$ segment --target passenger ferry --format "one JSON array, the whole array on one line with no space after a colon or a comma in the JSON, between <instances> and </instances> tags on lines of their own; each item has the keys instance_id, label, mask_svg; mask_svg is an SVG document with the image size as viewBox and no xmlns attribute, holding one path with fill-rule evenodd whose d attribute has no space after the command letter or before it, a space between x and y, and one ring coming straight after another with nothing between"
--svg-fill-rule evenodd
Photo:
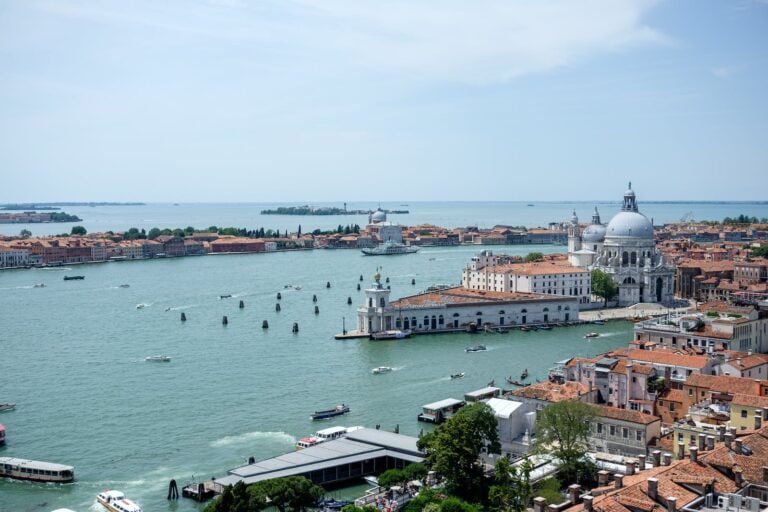
<instances>
[{"instance_id":1,"label":"passenger ferry","mask_svg":"<svg viewBox=\"0 0 768 512\"><path fill-rule=\"evenodd\" d=\"M55 483L67 483L74 481L74 467L65 465L10 457L0 457L0 477L12 478L16 479Z\"/></svg>"},{"instance_id":2,"label":"passenger ferry","mask_svg":"<svg viewBox=\"0 0 768 512\"><path fill-rule=\"evenodd\" d=\"M361 249L364 255L372 256L385 255L393 255L410 254L419 251L419 247L406 245L389 240L378 246L371 248L365 248Z\"/></svg>"},{"instance_id":3,"label":"passenger ferry","mask_svg":"<svg viewBox=\"0 0 768 512\"><path fill-rule=\"evenodd\" d=\"M112 490L105 490L97 495L96 501L111 512L142 512L141 508L136 503L129 499L125 498L125 494L120 491Z\"/></svg>"}]
</instances>

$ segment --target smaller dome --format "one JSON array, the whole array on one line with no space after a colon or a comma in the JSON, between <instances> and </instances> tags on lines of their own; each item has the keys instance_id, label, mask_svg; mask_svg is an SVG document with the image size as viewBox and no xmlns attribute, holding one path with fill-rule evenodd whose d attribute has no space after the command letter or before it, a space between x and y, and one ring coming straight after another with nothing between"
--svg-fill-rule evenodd
<instances>
[{"instance_id":1,"label":"smaller dome","mask_svg":"<svg viewBox=\"0 0 768 512\"><path fill-rule=\"evenodd\" d=\"M607 229L605 225L599 224L590 224L584 231L582 235L583 242L598 243L602 243L605 238Z\"/></svg>"},{"instance_id":2,"label":"smaller dome","mask_svg":"<svg viewBox=\"0 0 768 512\"><path fill-rule=\"evenodd\" d=\"M376 223L382 222L386 222L387 218L386 213L382 210L379 208L372 214L371 218L371 222Z\"/></svg>"}]
</instances>

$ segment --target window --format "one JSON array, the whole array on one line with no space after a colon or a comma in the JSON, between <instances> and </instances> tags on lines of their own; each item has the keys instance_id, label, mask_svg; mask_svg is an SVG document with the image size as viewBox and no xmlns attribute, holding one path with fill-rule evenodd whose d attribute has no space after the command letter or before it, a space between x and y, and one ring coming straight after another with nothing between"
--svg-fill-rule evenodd
<instances>
[{"instance_id":1,"label":"window","mask_svg":"<svg viewBox=\"0 0 768 512\"><path fill-rule=\"evenodd\" d=\"M688 390L688 394L689 396L693 396L693 390L689 388Z\"/></svg>"},{"instance_id":2,"label":"window","mask_svg":"<svg viewBox=\"0 0 768 512\"><path fill-rule=\"evenodd\" d=\"M609 432L611 436L614 436L615 434L615 426L611 425L609 429Z\"/></svg>"},{"instance_id":3,"label":"window","mask_svg":"<svg viewBox=\"0 0 768 512\"><path fill-rule=\"evenodd\" d=\"M676 411L675 410L675 404L674 402L670 402L669 405L669 410L672 412Z\"/></svg>"},{"instance_id":4,"label":"window","mask_svg":"<svg viewBox=\"0 0 768 512\"><path fill-rule=\"evenodd\" d=\"M643 438L642 431L643 430L637 430L636 433L636 441L642 441L642 436Z\"/></svg>"},{"instance_id":5,"label":"window","mask_svg":"<svg viewBox=\"0 0 768 512\"><path fill-rule=\"evenodd\" d=\"M628 438L628 429L626 428L622 428L622 437L624 438Z\"/></svg>"},{"instance_id":6,"label":"window","mask_svg":"<svg viewBox=\"0 0 768 512\"><path fill-rule=\"evenodd\" d=\"M747 411L746 409L742 409L740 414L741 418L747 418Z\"/></svg>"},{"instance_id":7,"label":"window","mask_svg":"<svg viewBox=\"0 0 768 512\"><path fill-rule=\"evenodd\" d=\"M603 432L603 424L601 423L597 423L597 433L600 434Z\"/></svg>"}]
</instances>

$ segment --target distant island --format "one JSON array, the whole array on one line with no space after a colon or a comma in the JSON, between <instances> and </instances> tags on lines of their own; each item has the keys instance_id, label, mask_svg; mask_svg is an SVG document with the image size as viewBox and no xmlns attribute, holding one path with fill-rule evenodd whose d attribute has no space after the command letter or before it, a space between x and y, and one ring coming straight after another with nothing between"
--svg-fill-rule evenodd
<instances>
[{"instance_id":1,"label":"distant island","mask_svg":"<svg viewBox=\"0 0 768 512\"><path fill-rule=\"evenodd\" d=\"M87 206L91 207L100 206L140 206L145 205L145 203L139 202L42 202L38 203L12 203L0 204L0 210L8 211L13 210L29 211L36 210L42 211L57 210L65 206Z\"/></svg>"},{"instance_id":2,"label":"distant island","mask_svg":"<svg viewBox=\"0 0 768 512\"><path fill-rule=\"evenodd\" d=\"M45 212L25 211L21 213L0 213L0 224L27 223L54 223L77 222L83 221L77 215L73 215L62 212Z\"/></svg>"},{"instance_id":3,"label":"distant island","mask_svg":"<svg viewBox=\"0 0 768 512\"><path fill-rule=\"evenodd\" d=\"M347 210L346 208L328 207L323 207L317 208L306 205L303 206L279 207L275 209L270 209L262 210L260 213L264 215L289 215L312 216L349 215L367 215L373 213L375 210ZM409 210L382 210L388 214L408 214Z\"/></svg>"}]
</instances>

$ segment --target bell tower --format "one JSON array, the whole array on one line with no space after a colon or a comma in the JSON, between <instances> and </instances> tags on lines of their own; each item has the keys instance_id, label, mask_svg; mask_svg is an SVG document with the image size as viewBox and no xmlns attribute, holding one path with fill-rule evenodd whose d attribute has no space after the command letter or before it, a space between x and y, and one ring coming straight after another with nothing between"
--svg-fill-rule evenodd
<instances>
[{"instance_id":1,"label":"bell tower","mask_svg":"<svg viewBox=\"0 0 768 512\"><path fill-rule=\"evenodd\" d=\"M573 253L581 249L581 237L578 218L574 208L572 213L572 217L567 229L568 233L568 250L569 254Z\"/></svg>"}]
</instances>

